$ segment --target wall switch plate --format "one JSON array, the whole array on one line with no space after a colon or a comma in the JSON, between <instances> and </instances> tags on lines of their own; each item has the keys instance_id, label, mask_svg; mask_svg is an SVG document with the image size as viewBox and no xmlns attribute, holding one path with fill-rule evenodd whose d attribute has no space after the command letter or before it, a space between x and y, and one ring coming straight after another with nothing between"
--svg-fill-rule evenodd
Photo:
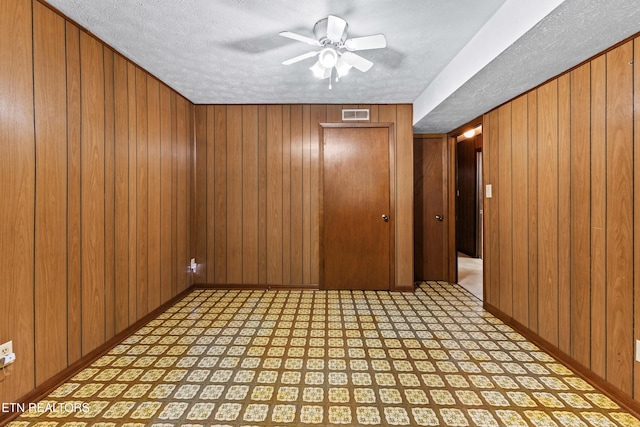
<instances>
[{"instance_id":1,"label":"wall switch plate","mask_svg":"<svg viewBox=\"0 0 640 427\"><path fill-rule=\"evenodd\" d=\"M9 355L13 353L12 342L13 341L9 341L5 343L0 345L0 357L4 357Z\"/></svg>"},{"instance_id":2,"label":"wall switch plate","mask_svg":"<svg viewBox=\"0 0 640 427\"><path fill-rule=\"evenodd\" d=\"M492 198L492 186L491 184L487 184L486 186L485 193L486 198Z\"/></svg>"},{"instance_id":3,"label":"wall switch plate","mask_svg":"<svg viewBox=\"0 0 640 427\"><path fill-rule=\"evenodd\" d=\"M640 362L640 340L636 340L636 361L639 362Z\"/></svg>"}]
</instances>

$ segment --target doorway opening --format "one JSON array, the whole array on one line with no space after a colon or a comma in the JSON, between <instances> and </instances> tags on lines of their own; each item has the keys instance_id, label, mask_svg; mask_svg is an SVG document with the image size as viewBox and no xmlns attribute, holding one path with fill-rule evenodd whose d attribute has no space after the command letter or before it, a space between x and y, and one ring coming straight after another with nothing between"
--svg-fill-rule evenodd
<instances>
[{"instance_id":1,"label":"doorway opening","mask_svg":"<svg viewBox=\"0 0 640 427\"><path fill-rule=\"evenodd\" d=\"M455 181L456 211L456 243L458 284L466 289L481 300L483 299L483 209L482 156L482 126L477 126L456 137L455 161L456 167Z\"/></svg>"}]
</instances>

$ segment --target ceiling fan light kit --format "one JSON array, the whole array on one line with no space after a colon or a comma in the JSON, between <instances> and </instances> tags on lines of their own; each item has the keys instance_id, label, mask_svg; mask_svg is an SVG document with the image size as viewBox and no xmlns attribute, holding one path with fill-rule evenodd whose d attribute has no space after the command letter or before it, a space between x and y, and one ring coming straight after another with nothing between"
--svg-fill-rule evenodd
<instances>
[{"instance_id":1,"label":"ceiling fan light kit","mask_svg":"<svg viewBox=\"0 0 640 427\"><path fill-rule=\"evenodd\" d=\"M320 50L310 51L284 61L282 65L289 65L317 56L318 58L314 65L309 68L317 79L329 79L329 88L332 89L332 82L334 75L336 83L342 77L346 76L351 68L355 68L362 72L366 72L373 66L372 62L353 52L363 50L386 48L386 39L383 34L379 34L348 39L348 23L343 19L334 15L330 15L318 21L314 26L315 39L287 31L279 33L280 36L303 42L313 46L320 47Z\"/></svg>"}]
</instances>

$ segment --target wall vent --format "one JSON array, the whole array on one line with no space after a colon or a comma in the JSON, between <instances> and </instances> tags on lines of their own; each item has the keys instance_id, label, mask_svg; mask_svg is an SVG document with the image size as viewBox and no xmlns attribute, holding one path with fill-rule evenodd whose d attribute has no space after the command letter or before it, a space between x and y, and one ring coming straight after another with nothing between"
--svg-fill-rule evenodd
<instances>
[{"instance_id":1,"label":"wall vent","mask_svg":"<svg viewBox=\"0 0 640 427\"><path fill-rule=\"evenodd\" d=\"M370 116L369 109L342 109L342 120L345 121L369 120Z\"/></svg>"}]
</instances>

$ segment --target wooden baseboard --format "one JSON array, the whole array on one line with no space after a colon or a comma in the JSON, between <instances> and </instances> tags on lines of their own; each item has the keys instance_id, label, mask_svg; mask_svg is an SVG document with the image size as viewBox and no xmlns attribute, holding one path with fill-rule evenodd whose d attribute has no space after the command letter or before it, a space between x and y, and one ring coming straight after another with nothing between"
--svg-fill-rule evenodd
<instances>
[{"instance_id":1,"label":"wooden baseboard","mask_svg":"<svg viewBox=\"0 0 640 427\"><path fill-rule=\"evenodd\" d=\"M584 380L636 417L640 419L640 402L634 400L623 392L579 363L578 361L560 350L555 346L525 326L486 302L483 302L483 308L512 328L529 340L552 356L563 365Z\"/></svg>"},{"instance_id":2,"label":"wooden baseboard","mask_svg":"<svg viewBox=\"0 0 640 427\"><path fill-rule=\"evenodd\" d=\"M318 290L319 286L316 284L215 284L207 283L205 284L198 284L194 285L196 289L222 289L245 290L271 290L269 289L278 290Z\"/></svg>"},{"instance_id":3,"label":"wooden baseboard","mask_svg":"<svg viewBox=\"0 0 640 427\"><path fill-rule=\"evenodd\" d=\"M215 284L207 283L205 284L198 284L194 285L196 289L228 289L241 290L239 289L250 290L260 289L267 290L321 290L319 284ZM415 291L415 284L409 285L411 286L397 287L389 291L393 292L406 292L411 293Z\"/></svg>"},{"instance_id":4,"label":"wooden baseboard","mask_svg":"<svg viewBox=\"0 0 640 427\"><path fill-rule=\"evenodd\" d=\"M25 395L18 399L15 403L27 405L38 401L45 397L63 383L104 355L110 350L178 301L192 291L195 287L191 286L169 300L103 344L75 362ZM0 427L19 416L19 412L0 413Z\"/></svg>"},{"instance_id":5,"label":"wooden baseboard","mask_svg":"<svg viewBox=\"0 0 640 427\"><path fill-rule=\"evenodd\" d=\"M269 289L280 290L318 290L320 289L318 284L301 284L297 285L273 285L269 286Z\"/></svg>"}]
</instances>

